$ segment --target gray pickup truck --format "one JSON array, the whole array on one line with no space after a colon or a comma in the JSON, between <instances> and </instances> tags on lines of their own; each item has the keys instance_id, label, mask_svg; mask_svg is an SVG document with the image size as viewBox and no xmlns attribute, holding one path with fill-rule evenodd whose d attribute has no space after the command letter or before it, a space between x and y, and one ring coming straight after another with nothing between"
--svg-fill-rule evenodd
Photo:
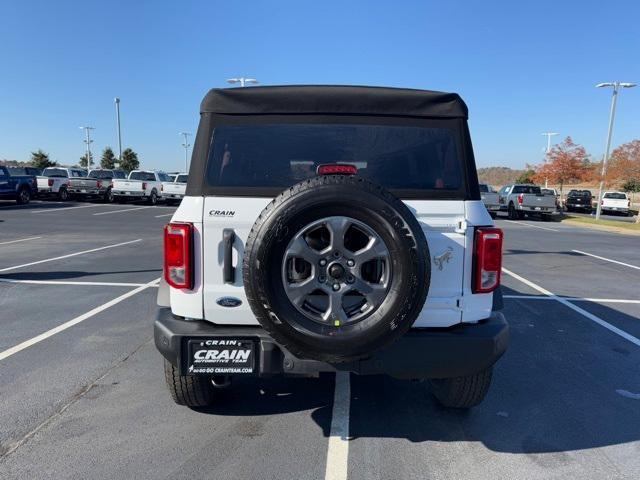
<instances>
[{"instance_id":1,"label":"gray pickup truck","mask_svg":"<svg viewBox=\"0 0 640 480\"><path fill-rule=\"evenodd\" d=\"M500 209L499 196L497 192L489 185L484 183L479 183L479 187L480 191L481 199L487 210L492 218L496 218L497 213Z\"/></svg>"},{"instance_id":2,"label":"gray pickup truck","mask_svg":"<svg viewBox=\"0 0 640 480\"><path fill-rule=\"evenodd\" d=\"M68 189L70 194L79 199L94 198L99 198L107 203L111 203L115 200L112 191L112 183L113 179L124 179L128 176L124 170L96 169L90 171L86 177L70 179Z\"/></svg>"},{"instance_id":3,"label":"gray pickup truck","mask_svg":"<svg viewBox=\"0 0 640 480\"><path fill-rule=\"evenodd\" d=\"M539 186L528 184L511 184L503 187L499 193L499 199L501 210L507 211L509 220L523 219L527 215L539 216L542 220L549 220L555 215L560 213L557 207L555 196L544 195Z\"/></svg>"}]
</instances>

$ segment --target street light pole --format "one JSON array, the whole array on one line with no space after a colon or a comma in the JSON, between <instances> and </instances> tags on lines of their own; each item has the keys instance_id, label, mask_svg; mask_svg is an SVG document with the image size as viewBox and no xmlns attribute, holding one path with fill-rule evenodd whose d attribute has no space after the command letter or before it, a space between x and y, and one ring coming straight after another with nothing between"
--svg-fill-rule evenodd
<instances>
[{"instance_id":1,"label":"street light pole","mask_svg":"<svg viewBox=\"0 0 640 480\"><path fill-rule=\"evenodd\" d=\"M549 152L551 147L551 137L559 134L555 132L545 132L541 134L544 136L547 136L547 146L545 152L545 164L547 160L546 156ZM548 186L548 179L549 178L545 177L545 188L549 187Z\"/></svg>"},{"instance_id":2,"label":"street light pole","mask_svg":"<svg viewBox=\"0 0 640 480\"><path fill-rule=\"evenodd\" d=\"M231 84L235 84L239 83L241 87L244 87L249 84L256 84L260 83L256 79L252 78L240 77L236 77L238 78L233 78L227 79L227 82Z\"/></svg>"},{"instance_id":3,"label":"street light pole","mask_svg":"<svg viewBox=\"0 0 640 480\"><path fill-rule=\"evenodd\" d=\"M192 135L191 134L186 132L180 132L179 134L184 136L184 142L182 145L185 149L185 173L188 173L188 148L191 146L188 142L188 136Z\"/></svg>"},{"instance_id":4,"label":"street light pole","mask_svg":"<svg viewBox=\"0 0 640 480\"><path fill-rule=\"evenodd\" d=\"M610 148L611 144L613 127L614 123L618 94L621 88L631 88L637 85L633 83L619 82L608 82L596 85L597 88L612 87L613 89L607 138L605 152L603 159L600 184L599 189L598 201L596 213L596 220L600 219L602 203L602 199L607 162L609 157Z\"/></svg>"},{"instance_id":5,"label":"street light pole","mask_svg":"<svg viewBox=\"0 0 640 480\"><path fill-rule=\"evenodd\" d=\"M118 152L119 150L118 160L119 164L121 162L122 154L121 130L120 117L120 99L121 98L117 97L113 100L115 101L117 122L118 142Z\"/></svg>"},{"instance_id":6,"label":"street light pole","mask_svg":"<svg viewBox=\"0 0 640 480\"><path fill-rule=\"evenodd\" d=\"M90 138L90 131L94 129L94 127L88 126L81 126L80 129L84 129L85 131L86 137L84 141L85 144L86 142L86 151L87 167L87 171L89 171L91 166L91 152L90 145L93 141Z\"/></svg>"}]
</instances>

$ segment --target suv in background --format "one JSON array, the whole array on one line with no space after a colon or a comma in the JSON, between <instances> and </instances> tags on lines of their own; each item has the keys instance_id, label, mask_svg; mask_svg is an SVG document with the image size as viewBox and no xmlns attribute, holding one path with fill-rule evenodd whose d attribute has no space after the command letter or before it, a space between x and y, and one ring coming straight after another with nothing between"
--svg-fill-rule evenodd
<instances>
[{"instance_id":1,"label":"suv in background","mask_svg":"<svg viewBox=\"0 0 640 480\"><path fill-rule=\"evenodd\" d=\"M210 90L201 104L201 117L185 196L164 232L164 275L158 293L158 308L154 329L155 345L164 357L166 385L176 403L193 407L213 403L218 387L229 386L234 376L308 375L341 370L361 374L385 374L404 379L428 379L438 401L450 407L468 408L481 402L489 389L493 365L508 347L508 326L501 312L500 280L503 236L482 204L467 123L467 107L457 94L393 88L327 86L282 86Z\"/></svg>"},{"instance_id":2,"label":"suv in background","mask_svg":"<svg viewBox=\"0 0 640 480\"><path fill-rule=\"evenodd\" d=\"M565 201L565 207L568 212L578 211L582 211L587 213L591 213L592 209L592 196L591 191L587 190L576 190L574 189L569 191Z\"/></svg>"}]
</instances>

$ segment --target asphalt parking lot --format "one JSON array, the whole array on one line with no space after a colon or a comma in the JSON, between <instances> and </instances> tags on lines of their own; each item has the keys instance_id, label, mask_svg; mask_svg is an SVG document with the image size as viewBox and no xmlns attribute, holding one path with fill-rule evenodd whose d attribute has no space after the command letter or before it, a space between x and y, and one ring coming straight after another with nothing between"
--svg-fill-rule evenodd
<instances>
[{"instance_id":1,"label":"asphalt parking lot","mask_svg":"<svg viewBox=\"0 0 640 480\"><path fill-rule=\"evenodd\" d=\"M176 208L159 206L37 202L21 207L0 202L0 444L0 477L4 479L43 478L225 478L296 479L501 478L524 479L569 478L638 478L640 456L640 238L548 222L496 220L505 231L503 290L506 316L511 326L511 347L496 367L492 388L484 403L467 413L442 409L429 394L425 383L400 381L384 377L323 376L318 379L244 379L222 394L218 406L196 411L174 405L165 388L161 357L153 345L152 328L157 280L161 274L162 227Z\"/></svg>"}]
</instances>

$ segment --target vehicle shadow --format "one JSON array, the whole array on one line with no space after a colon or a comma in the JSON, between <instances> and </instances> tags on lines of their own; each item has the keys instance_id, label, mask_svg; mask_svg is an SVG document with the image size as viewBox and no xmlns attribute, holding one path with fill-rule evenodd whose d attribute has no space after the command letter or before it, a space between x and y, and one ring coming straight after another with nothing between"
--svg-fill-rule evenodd
<instances>
[{"instance_id":1,"label":"vehicle shadow","mask_svg":"<svg viewBox=\"0 0 640 480\"><path fill-rule=\"evenodd\" d=\"M351 376L350 438L398 438L416 442L479 442L492 451L520 454L560 453L640 441L640 411L637 400L627 398L615 390L640 391L640 377L636 374L640 356L634 346L598 326L554 300L505 299L505 314L511 326L511 347L495 368L492 386L484 403L470 410L462 411L441 407L430 393L428 382L399 380L384 376ZM257 416L311 410L311 417L322 429L325 436L329 436L334 384L333 375L323 375L317 379L287 378L240 378L230 389L222 391L216 406L195 411L207 415ZM614 311L598 304L598 315L608 319ZM503 287L504 295L523 295L520 291ZM637 322L637 318L627 315L628 320ZM617 319L625 315L615 310Z\"/></svg>"},{"instance_id":2,"label":"vehicle shadow","mask_svg":"<svg viewBox=\"0 0 640 480\"><path fill-rule=\"evenodd\" d=\"M40 272L30 272L0 273L0 279L17 280L66 280L76 278L98 276L102 276L112 274L143 273L153 272L158 273L162 272L162 269L142 269L138 270L102 271L97 272L75 271L62 271Z\"/></svg>"}]
</instances>

